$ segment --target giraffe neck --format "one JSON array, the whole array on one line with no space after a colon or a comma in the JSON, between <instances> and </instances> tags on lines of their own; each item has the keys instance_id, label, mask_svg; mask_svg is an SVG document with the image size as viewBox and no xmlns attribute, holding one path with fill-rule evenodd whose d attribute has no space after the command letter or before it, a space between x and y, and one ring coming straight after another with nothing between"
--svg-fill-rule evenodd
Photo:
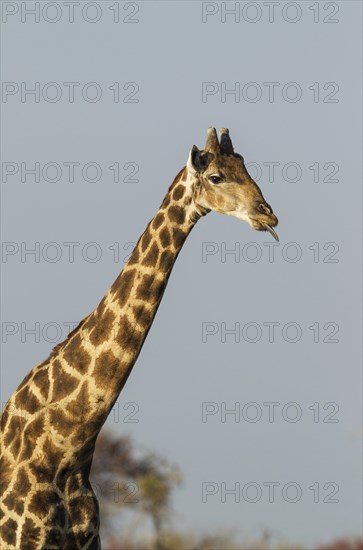
<instances>
[{"instance_id":1,"label":"giraffe neck","mask_svg":"<svg viewBox=\"0 0 363 550\"><path fill-rule=\"evenodd\" d=\"M17 435L13 454L29 459L36 451L35 447L44 446L46 434L50 435L52 443L66 455L80 451L87 461L93 455L92 445L127 379L138 356L150 328L164 292L172 268L186 238L198 219L206 213L194 205L192 183L187 180L187 170L183 169L174 180L159 210L142 235L123 270L95 310L79 324L66 340L55 348L48 359L33 369L9 401L7 414L15 415L17 425L13 430L12 420L3 419L10 442L16 431ZM35 446L31 444L31 433L43 434ZM28 431L26 444L20 423L24 421Z\"/></svg>"},{"instance_id":2,"label":"giraffe neck","mask_svg":"<svg viewBox=\"0 0 363 550\"><path fill-rule=\"evenodd\" d=\"M82 364L87 361L87 372L84 386L92 397L95 415L106 418L126 381L139 354L153 321L166 287L172 268L187 237L202 213L194 205L191 186L186 179L187 170L183 169L174 180L156 215L150 222L138 241L130 258L121 273L96 309L85 321L60 353L60 361L71 364L79 353ZM92 406L88 411L92 418ZM91 421L86 412L87 421Z\"/></svg>"}]
</instances>

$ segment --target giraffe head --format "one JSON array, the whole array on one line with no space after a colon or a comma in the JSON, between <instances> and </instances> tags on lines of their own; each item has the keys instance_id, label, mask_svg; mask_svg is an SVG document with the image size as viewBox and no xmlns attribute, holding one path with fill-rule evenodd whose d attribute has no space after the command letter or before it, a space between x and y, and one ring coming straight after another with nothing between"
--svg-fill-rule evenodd
<instances>
[{"instance_id":1,"label":"giraffe head","mask_svg":"<svg viewBox=\"0 0 363 550\"><path fill-rule=\"evenodd\" d=\"M220 142L214 128L208 128L206 147L201 152L195 145L191 150L187 164L187 168L190 179L193 183L195 205L203 212L211 210L236 217L247 222L254 229L260 231L269 231L277 241L278 237L273 227L278 224L278 220L265 200L259 187L248 173L242 156L234 152L228 129L224 128L220 129Z\"/></svg>"}]
</instances>

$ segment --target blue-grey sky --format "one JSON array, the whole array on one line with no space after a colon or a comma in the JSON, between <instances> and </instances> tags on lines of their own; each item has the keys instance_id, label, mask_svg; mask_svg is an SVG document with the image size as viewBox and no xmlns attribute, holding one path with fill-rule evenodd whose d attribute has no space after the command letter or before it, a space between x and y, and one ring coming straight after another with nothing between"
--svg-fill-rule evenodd
<instances>
[{"instance_id":1,"label":"blue-grey sky","mask_svg":"<svg viewBox=\"0 0 363 550\"><path fill-rule=\"evenodd\" d=\"M185 483L175 494L175 525L197 531L234 528L243 536L253 537L264 526L286 539L304 544L307 548L335 537L360 534L361 502L360 476L362 423L361 418L361 123L361 2L343 2L80 2L72 5L60 2L2 2L2 132L2 402L6 401L29 370L48 355L55 342L66 338L68 327L90 313L121 270L123 262L161 202L171 181L185 163L192 144L203 148L207 126L229 127L233 141L278 217L280 243L273 248L269 234L255 233L243 222L212 213L198 223L177 260L158 314L133 372L106 426L118 435L130 434L142 448L158 451L181 468ZM241 420L224 412L234 408ZM240 488L241 497L224 492Z\"/></svg>"}]
</instances>

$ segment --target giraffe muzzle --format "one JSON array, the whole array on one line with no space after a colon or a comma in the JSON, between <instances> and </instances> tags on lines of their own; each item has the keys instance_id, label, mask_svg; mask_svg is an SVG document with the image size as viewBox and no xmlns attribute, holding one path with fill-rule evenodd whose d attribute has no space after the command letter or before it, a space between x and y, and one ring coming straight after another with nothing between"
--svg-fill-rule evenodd
<instances>
[{"instance_id":1,"label":"giraffe muzzle","mask_svg":"<svg viewBox=\"0 0 363 550\"><path fill-rule=\"evenodd\" d=\"M254 221L257 221L259 227L255 227L255 229L268 231L274 238L277 241L279 241L279 237L273 227L277 225L278 221L272 210L271 206L265 202L261 202L257 207L257 211L264 215L262 217L254 218Z\"/></svg>"}]
</instances>

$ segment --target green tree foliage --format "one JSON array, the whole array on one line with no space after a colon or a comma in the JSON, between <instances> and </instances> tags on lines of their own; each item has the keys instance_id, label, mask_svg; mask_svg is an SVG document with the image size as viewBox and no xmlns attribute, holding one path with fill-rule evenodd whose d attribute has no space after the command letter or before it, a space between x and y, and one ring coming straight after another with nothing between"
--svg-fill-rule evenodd
<instances>
[{"instance_id":1,"label":"green tree foliage","mask_svg":"<svg viewBox=\"0 0 363 550\"><path fill-rule=\"evenodd\" d=\"M177 467L171 465L164 459L158 455L149 453L141 454L135 448L129 437L115 438L106 432L100 435L97 442L90 478L94 490L99 500L103 533L107 538L107 543L115 538L118 531L122 530L125 534L137 532L144 520L149 520L153 526L154 534L153 547L157 550L164 550L162 541L164 529L170 518L172 512L171 497L173 489L181 483L181 475ZM121 550L122 541L117 537L119 545L116 550ZM132 549L132 541L127 539L128 549Z\"/></svg>"}]
</instances>

